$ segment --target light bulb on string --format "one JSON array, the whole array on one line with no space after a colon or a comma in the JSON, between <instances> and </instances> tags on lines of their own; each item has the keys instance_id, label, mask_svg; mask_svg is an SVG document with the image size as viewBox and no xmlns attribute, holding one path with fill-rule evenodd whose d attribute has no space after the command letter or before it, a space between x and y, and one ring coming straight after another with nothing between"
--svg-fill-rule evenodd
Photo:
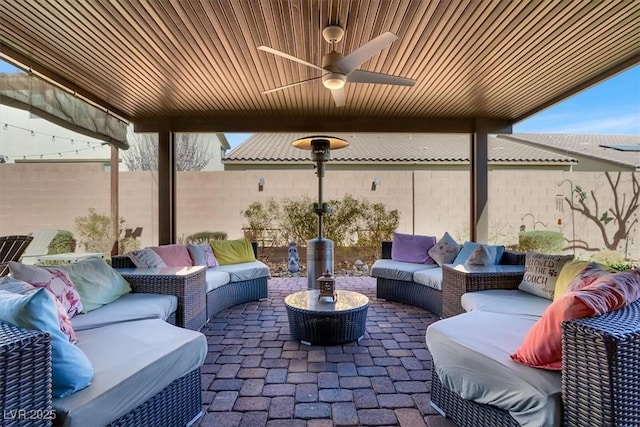
<instances>
[{"instance_id":1,"label":"light bulb on string","mask_svg":"<svg viewBox=\"0 0 640 427\"><path fill-rule=\"evenodd\" d=\"M35 133L32 129L31 131L31 135L32 137L35 136Z\"/></svg>"},{"instance_id":2,"label":"light bulb on string","mask_svg":"<svg viewBox=\"0 0 640 427\"><path fill-rule=\"evenodd\" d=\"M8 125L6 122L3 127L4 130L8 130Z\"/></svg>"}]
</instances>

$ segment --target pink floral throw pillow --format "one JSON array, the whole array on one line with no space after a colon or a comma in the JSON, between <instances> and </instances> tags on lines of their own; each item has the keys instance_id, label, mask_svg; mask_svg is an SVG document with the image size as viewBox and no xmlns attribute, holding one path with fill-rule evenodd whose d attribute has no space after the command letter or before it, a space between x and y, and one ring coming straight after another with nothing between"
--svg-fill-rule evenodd
<instances>
[{"instance_id":1,"label":"pink floral throw pillow","mask_svg":"<svg viewBox=\"0 0 640 427\"><path fill-rule=\"evenodd\" d=\"M66 272L63 269L55 267L42 267L26 265L16 262L9 262L9 268L14 278L24 281L36 287L45 288L53 294L62 304L70 318L81 312L83 308L79 293Z\"/></svg>"},{"instance_id":2,"label":"pink floral throw pillow","mask_svg":"<svg viewBox=\"0 0 640 427\"><path fill-rule=\"evenodd\" d=\"M52 298L55 302L60 330L66 335L71 343L77 343L77 338L71 322L66 310L57 298ZM37 288L29 283L7 276L0 279L0 290L4 290L10 292L20 294L27 294Z\"/></svg>"}]
</instances>

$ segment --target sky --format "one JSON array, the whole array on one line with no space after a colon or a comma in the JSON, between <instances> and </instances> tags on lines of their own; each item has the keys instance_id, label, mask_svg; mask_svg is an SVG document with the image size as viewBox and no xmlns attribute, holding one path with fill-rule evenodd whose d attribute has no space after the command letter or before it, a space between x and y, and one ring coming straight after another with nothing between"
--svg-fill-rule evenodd
<instances>
[{"instance_id":1,"label":"sky","mask_svg":"<svg viewBox=\"0 0 640 427\"><path fill-rule=\"evenodd\" d=\"M550 133L593 134L627 134L640 135L640 64L633 67L540 112L531 117L516 124L513 128L513 133ZM229 133L225 134L232 149L252 135L247 133ZM0 60L0 72L16 72L15 68Z\"/></svg>"}]
</instances>

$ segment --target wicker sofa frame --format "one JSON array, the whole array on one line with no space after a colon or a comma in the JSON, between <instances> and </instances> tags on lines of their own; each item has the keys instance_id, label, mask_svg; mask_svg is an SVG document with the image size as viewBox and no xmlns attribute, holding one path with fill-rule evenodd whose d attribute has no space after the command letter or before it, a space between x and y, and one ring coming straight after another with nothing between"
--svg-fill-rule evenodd
<instances>
[{"instance_id":1,"label":"wicker sofa frame","mask_svg":"<svg viewBox=\"0 0 640 427\"><path fill-rule=\"evenodd\" d=\"M376 278L376 298L412 305L427 310L436 315L445 317L462 312L460 305L460 298L464 290L498 288L502 286L511 286L514 282L516 286L522 280L522 274L496 274L466 275L444 265L443 268L442 291L418 283L382 278ZM506 250L501 260L501 265L524 265L525 254ZM391 259L392 241L381 241L381 259Z\"/></svg>"},{"instance_id":2,"label":"wicker sofa frame","mask_svg":"<svg viewBox=\"0 0 640 427\"><path fill-rule=\"evenodd\" d=\"M599 316L563 322L562 344L563 354L562 379L563 426L575 427L582 426L640 426L640 384L637 379L640 368L640 300L621 309ZM508 412L494 407L465 400L444 387L432 368L432 404L460 426L518 426Z\"/></svg>"},{"instance_id":3,"label":"wicker sofa frame","mask_svg":"<svg viewBox=\"0 0 640 427\"><path fill-rule=\"evenodd\" d=\"M51 385L51 337L45 333L27 330L0 321L0 405L3 409L4 421L1 425L20 426L45 426L56 425L55 413L52 408ZM201 373L199 368L176 380L145 402L108 425L113 426L185 425L201 416Z\"/></svg>"},{"instance_id":4,"label":"wicker sofa frame","mask_svg":"<svg viewBox=\"0 0 640 427\"><path fill-rule=\"evenodd\" d=\"M178 296L179 304L178 325L188 327L190 319L201 318L200 313L206 309L206 322L220 311L239 304L268 298L268 278L266 277L228 283L210 291L206 295L206 308L201 306L199 298L190 298L198 303L192 306L189 301L183 298L184 303L180 305L180 296L185 294L185 281L177 276L173 278L165 275L152 276L148 275L140 276L128 273L126 277L133 288L152 286L154 290L147 290L151 292L171 293ZM112 266L117 269L128 268L136 268L130 258L126 255L112 256ZM252 247L257 260L257 242L252 242ZM200 329L201 325L193 329ZM182 314L183 323L181 322L181 312Z\"/></svg>"}]
</instances>

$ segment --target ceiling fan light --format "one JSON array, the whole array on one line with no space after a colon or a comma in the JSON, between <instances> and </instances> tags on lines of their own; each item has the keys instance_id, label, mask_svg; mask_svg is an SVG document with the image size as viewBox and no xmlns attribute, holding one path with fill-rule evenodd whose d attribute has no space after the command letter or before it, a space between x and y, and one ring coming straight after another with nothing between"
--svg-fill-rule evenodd
<instances>
[{"instance_id":1,"label":"ceiling fan light","mask_svg":"<svg viewBox=\"0 0 640 427\"><path fill-rule=\"evenodd\" d=\"M344 87L346 80L346 75L339 73L332 72L325 75L322 80L324 87L331 90L340 89Z\"/></svg>"}]
</instances>

